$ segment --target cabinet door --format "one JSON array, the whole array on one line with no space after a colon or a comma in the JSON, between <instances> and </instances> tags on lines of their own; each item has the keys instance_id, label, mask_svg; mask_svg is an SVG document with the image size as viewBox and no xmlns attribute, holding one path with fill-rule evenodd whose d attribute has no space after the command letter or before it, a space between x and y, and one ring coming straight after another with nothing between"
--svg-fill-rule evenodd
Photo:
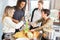
<instances>
[{"instance_id":1,"label":"cabinet door","mask_svg":"<svg viewBox=\"0 0 60 40\"><path fill-rule=\"evenodd\" d=\"M55 9L60 9L60 5L58 4L60 4L60 0L55 0Z\"/></svg>"}]
</instances>

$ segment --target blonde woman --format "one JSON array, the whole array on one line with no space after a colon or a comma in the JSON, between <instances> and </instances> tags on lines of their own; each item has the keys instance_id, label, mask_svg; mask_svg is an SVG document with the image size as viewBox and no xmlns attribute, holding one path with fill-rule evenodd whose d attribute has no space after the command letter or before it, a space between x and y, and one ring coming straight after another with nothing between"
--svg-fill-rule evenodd
<instances>
[{"instance_id":1,"label":"blonde woman","mask_svg":"<svg viewBox=\"0 0 60 40\"><path fill-rule=\"evenodd\" d=\"M17 29L18 29L24 24L23 21L21 21L18 23L17 24L13 22L13 18L12 18L15 10L14 9L13 7L7 6L4 11L3 18L2 17L3 27L4 25L3 30L3 34L2 39L4 39L4 35L8 33L14 33L16 28Z\"/></svg>"}]
</instances>

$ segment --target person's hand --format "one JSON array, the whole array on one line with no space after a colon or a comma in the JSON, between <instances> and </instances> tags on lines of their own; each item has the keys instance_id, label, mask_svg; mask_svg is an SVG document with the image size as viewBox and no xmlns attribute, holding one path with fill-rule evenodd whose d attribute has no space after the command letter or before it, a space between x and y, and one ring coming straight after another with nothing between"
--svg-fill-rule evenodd
<instances>
[{"instance_id":1,"label":"person's hand","mask_svg":"<svg viewBox=\"0 0 60 40\"><path fill-rule=\"evenodd\" d=\"M18 22L19 24L19 21L15 19L12 19L13 22L17 24Z\"/></svg>"},{"instance_id":2,"label":"person's hand","mask_svg":"<svg viewBox=\"0 0 60 40\"><path fill-rule=\"evenodd\" d=\"M38 25L35 23L31 23L32 26L35 27Z\"/></svg>"},{"instance_id":3,"label":"person's hand","mask_svg":"<svg viewBox=\"0 0 60 40\"><path fill-rule=\"evenodd\" d=\"M32 29L31 32L34 32L35 30L36 29Z\"/></svg>"},{"instance_id":4,"label":"person's hand","mask_svg":"<svg viewBox=\"0 0 60 40\"><path fill-rule=\"evenodd\" d=\"M28 25L31 25L31 22L28 22Z\"/></svg>"},{"instance_id":5,"label":"person's hand","mask_svg":"<svg viewBox=\"0 0 60 40\"><path fill-rule=\"evenodd\" d=\"M24 17L22 17L23 22L24 21Z\"/></svg>"}]
</instances>

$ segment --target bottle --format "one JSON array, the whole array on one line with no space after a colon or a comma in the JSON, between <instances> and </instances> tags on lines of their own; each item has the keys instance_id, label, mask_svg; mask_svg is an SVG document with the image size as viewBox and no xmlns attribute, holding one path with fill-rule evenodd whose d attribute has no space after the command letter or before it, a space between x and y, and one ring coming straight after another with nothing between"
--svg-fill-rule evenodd
<instances>
[{"instance_id":1,"label":"bottle","mask_svg":"<svg viewBox=\"0 0 60 40\"><path fill-rule=\"evenodd\" d=\"M27 20L25 24L25 29L24 31L26 34L29 30L28 22Z\"/></svg>"}]
</instances>

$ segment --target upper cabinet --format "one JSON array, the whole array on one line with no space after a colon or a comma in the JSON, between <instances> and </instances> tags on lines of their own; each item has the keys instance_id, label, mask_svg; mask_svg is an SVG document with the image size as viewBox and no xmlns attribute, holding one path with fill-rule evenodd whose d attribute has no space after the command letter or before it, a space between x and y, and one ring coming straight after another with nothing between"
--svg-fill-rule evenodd
<instances>
[{"instance_id":1,"label":"upper cabinet","mask_svg":"<svg viewBox=\"0 0 60 40\"><path fill-rule=\"evenodd\" d=\"M60 0L55 0L55 9L60 9Z\"/></svg>"},{"instance_id":2,"label":"upper cabinet","mask_svg":"<svg viewBox=\"0 0 60 40\"><path fill-rule=\"evenodd\" d=\"M51 0L50 5L51 3L51 7L49 8L54 9L60 9L60 0Z\"/></svg>"}]
</instances>

